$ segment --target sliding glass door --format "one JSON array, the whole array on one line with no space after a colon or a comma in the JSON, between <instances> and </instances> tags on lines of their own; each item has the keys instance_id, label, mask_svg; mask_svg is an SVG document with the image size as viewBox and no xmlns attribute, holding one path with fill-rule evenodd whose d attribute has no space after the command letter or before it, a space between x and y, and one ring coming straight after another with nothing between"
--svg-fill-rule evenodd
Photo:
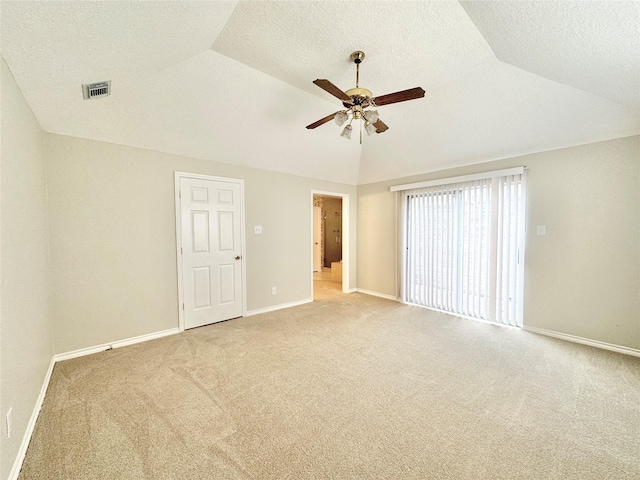
<instances>
[{"instance_id":1,"label":"sliding glass door","mask_svg":"<svg viewBox=\"0 0 640 480\"><path fill-rule=\"evenodd\" d=\"M404 298L406 302L471 317L514 326L522 326L523 257L524 241L525 172L515 175L493 176L455 183L442 183L403 191L404 233Z\"/></svg>"}]
</instances>

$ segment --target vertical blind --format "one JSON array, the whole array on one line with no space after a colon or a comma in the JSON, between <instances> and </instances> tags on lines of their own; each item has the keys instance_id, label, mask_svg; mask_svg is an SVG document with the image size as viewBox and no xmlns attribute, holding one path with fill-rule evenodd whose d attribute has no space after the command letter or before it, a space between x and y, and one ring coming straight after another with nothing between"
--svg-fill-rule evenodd
<instances>
[{"instance_id":1,"label":"vertical blind","mask_svg":"<svg viewBox=\"0 0 640 480\"><path fill-rule=\"evenodd\" d=\"M405 248L403 297L406 302L447 311L452 313L513 326L522 326L523 258L524 239L525 175L524 167L520 173L482 178L447 184L441 184L403 190L404 232L404 244Z\"/></svg>"}]
</instances>

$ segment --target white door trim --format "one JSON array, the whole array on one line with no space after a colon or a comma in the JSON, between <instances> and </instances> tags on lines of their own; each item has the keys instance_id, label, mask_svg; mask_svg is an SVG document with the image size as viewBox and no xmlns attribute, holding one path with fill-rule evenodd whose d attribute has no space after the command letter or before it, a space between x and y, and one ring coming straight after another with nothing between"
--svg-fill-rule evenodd
<instances>
[{"instance_id":1,"label":"white door trim","mask_svg":"<svg viewBox=\"0 0 640 480\"><path fill-rule=\"evenodd\" d=\"M182 227L180 193L180 182L182 178L200 179L233 183L238 184L240 189L240 217L242 252L242 293L243 297L242 308L242 316L246 316L247 309L246 290L246 274L245 227L244 180L240 179L214 176L174 171L174 196L175 200L176 236L177 274L178 294L178 327L180 332L185 331L184 304L182 274L182 240L181 231Z\"/></svg>"},{"instance_id":2,"label":"white door trim","mask_svg":"<svg viewBox=\"0 0 640 480\"><path fill-rule=\"evenodd\" d=\"M350 223L350 208L349 203L350 195L345 193L323 191L317 190L311 190L311 194L310 223L311 225L309 243L311 247L310 262L311 288L310 298L313 299L313 208L313 199L314 195L328 196L337 197L342 199L342 288L343 293L350 293L349 287L350 257L350 231L349 227Z\"/></svg>"}]
</instances>

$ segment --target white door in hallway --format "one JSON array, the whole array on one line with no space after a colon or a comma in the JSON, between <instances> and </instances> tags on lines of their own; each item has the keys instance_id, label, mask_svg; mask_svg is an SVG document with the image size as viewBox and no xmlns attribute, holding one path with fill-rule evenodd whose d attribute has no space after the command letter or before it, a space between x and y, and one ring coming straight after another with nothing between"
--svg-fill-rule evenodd
<instances>
[{"instance_id":1,"label":"white door in hallway","mask_svg":"<svg viewBox=\"0 0 640 480\"><path fill-rule=\"evenodd\" d=\"M313 209L313 271L317 272L321 271L321 224L322 220L321 215L321 207L314 206Z\"/></svg>"},{"instance_id":2,"label":"white door in hallway","mask_svg":"<svg viewBox=\"0 0 640 480\"><path fill-rule=\"evenodd\" d=\"M242 316L243 312L242 227L242 213L241 184L237 182L181 177L179 197L180 202L181 244L181 277L184 327L188 329Z\"/></svg>"}]
</instances>

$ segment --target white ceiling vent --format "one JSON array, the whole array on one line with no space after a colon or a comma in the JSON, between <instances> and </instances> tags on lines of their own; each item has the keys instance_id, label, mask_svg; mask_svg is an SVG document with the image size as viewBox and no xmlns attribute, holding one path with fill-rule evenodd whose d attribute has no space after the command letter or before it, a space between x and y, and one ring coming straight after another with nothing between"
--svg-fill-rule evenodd
<instances>
[{"instance_id":1,"label":"white ceiling vent","mask_svg":"<svg viewBox=\"0 0 640 480\"><path fill-rule=\"evenodd\" d=\"M111 92L111 81L105 81L91 84L82 84L83 91L83 95L84 99L91 99L109 96Z\"/></svg>"}]
</instances>

